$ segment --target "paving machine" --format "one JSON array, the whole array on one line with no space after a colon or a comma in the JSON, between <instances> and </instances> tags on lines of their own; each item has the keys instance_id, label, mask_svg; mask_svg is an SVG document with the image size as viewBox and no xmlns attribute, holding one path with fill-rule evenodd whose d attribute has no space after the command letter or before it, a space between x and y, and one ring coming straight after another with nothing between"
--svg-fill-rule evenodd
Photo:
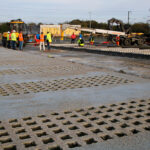
<instances>
[{"instance_id":1,"label":"paving machine","mask_svg":"<svg viewBox=\"0 0 150 150\"><path fill-rule=\"evenodd\" d=\"M16 20L12 20L9 22L10 26L11 31L12 30L16 30L17 34L19 31L23 31L24 33L24 29L25 23L20 19Z\"/></svg>"},{"instance_id":2,"label":"paving machine","mask_svg":"<svg viewBox=\"0 0 150 150\"><path fill-rule=\"evenodd\" d=\"M12 20L9 22L10 30L10 31L15 30L16 32L16 37L18 38L20 30L21 31L23 32L24 42L24 47L25 45L28 40L28 34L27 30L28 32L26 24L20 19L16 19L18 20ZM2 38L3 47L4 46L6 46L7 36L8 33L6 32L4 32ZM18 43L17 41L17 45L18 47Z\"/></svg>"},{"instance_id":3,"label":"paving machine","mask_svg":"<svg viewBox=\"0 0 150 150\"><path fill-rule=\"evenodd\" d=\"M22 31L23 33L24 41L24 45L27 43L28 39L28 32L27 25L20 19L16 19L18 20L11 20L9 24L10 24L10 30L13 31L11 30L16 30L16 33L18 39L19 32Z\"/></svg>"}]
</instances>

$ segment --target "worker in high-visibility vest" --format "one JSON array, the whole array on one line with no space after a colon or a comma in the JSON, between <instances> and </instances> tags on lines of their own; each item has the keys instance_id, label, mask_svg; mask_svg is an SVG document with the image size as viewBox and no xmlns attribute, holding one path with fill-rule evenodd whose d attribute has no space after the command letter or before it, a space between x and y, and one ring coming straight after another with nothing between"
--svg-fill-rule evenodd
<instances>
[{"instance_id":1,"label":"worker in high-visibility vest","mask_svg":"<svg viewBox=\"0 0 150 150\"><path fill-rule=\"evenodd\" d=\"M11 33L9 35L10 47L11 49L12 47L12 45L11 36L13 32L13 30L11 30Z\"/></svg>"},{"instance_id":2,"label":"worker in high-visibility vest","mask_svg":"<svg viewBox=\"0 0 150 150\"><path fill-rule=\"evenodd\" d=\"M84 42L83 38L79 38L78 41L77 41L79 46L83 47L84 46Z\"/></svg>"},{"instance_id":3,"label":"worker in high-visibility vest","mask_svg":"<svg viewBox=\"0 0 150 150\"><path fill-rule=\"evenodd\" d=\"M50 45L52 41L51 33L47 32L46 41L47 39L47 47L49 51L50 49Z\"/></svg>"},{"instance_id":4,"label":"worker in high-visibility vest","mask_svg":"<svg viewBox=\"0 0 150 150\"><path fill-rule=\"evenodd\" d=\"M116 37L116 43L118 47L120 44L120 36L118 34Z\"/></svg>"},{"instance_id":5,"label":"worker in high-visibility vest","mask_svg":"<svg viewBox=\"0 0 150 150\"><path fill-rule=\"evenodd\" d=\"M3 47L7 47L7 32L4 32L2 36L2 43Z\"/></svg>"},{"instance_id":6,"label":"worker in high-visibility vest","mask_svg":"<svg viewBox=\"0 0 150 150\"><path fill-rule=\"evenodd\" d=\"M24 42L23 37L22 31L20 31L19 35L18 39L19 37L19 50L23 50L23 40Z\"/></svg>"},{"instance_id":7,"label":"worker in high-visibility vest","mask_svg":"<svg viewBox=\"0 0 150 150\"><path fill-rule=\"evenodd\" d=\"M45 45L44 40L44 36L43 32L41 32L40 37L40 50L41 52L43 46L43 51L45 51Z\"/></svg>"},{"instance_id":8,"label":"worker in high-visibility vest","mask_svg":"<svg viewBox=\"0 0 150 150\"><path fill-rule=\"evenodd\" d=\"M92 33L91 32L89 39L90 45L94 45L94 38Z\"/></svg>"},{"instance_id":9,"label":"worker in high-visibility vest","mask_svg":"<svg viewBox=\"0 0 150 150\"><path fill-rule=\"evenodd\" d=\"M17 42L16 31L14 29L13 32L11 35L12 47L12 49L16 50L16 40Z\"/></svg>"},{"instance_id":10,"label":"worker in high-visibility vest","mask_svg":"<svg viewBox=\"0 0 150 150\"><path fill-rule=\"evenodd\" d=\"M10 48L10 37L9 39L10 35L10 32L8 30L7 39L7 48Z\"/></svg>"},{"instance_id":11,"label":"worker in high-visibility vest","mask_svg":"<svg viewBox=\"0 0 150 150\"><path fill-rule=\"evenodd\" d=\"M37 35L36 33L34 37L35 41L35 45L34 43L35 46L40 44L40 35L39 31Z\"/></svg>"}]
</instances>

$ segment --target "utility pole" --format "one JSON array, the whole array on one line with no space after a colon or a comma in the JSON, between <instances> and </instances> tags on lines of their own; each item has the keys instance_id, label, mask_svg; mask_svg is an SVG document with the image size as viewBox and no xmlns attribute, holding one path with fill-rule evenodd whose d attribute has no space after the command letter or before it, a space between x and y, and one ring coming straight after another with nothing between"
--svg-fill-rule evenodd
<instances>
[{"instance_id":1,"label":"utility pole","mask_svg":"<svg viewBox=\"0 0 150 150\"><path fill-rule=\"evenodd\" d=\"M150 20L147 20L147 22L149 29L149 34L150 32Z\"/></svg>"},{"instance_id":2,"label":"utility pole","mask_svg":"<svg viewBox=\"0 0 150 150\"><path fill-rule=\"evenodd\" d=\"M128 11L128 26L130 23L130 13L133 11Z\"/></svg>"},{"instance_id":3,"label":"utility pole","mask_svg":"<svg viewBox=\"0 0 150 150\"><path fill-rule=\"evenodd\" d=\"M91 17L92 13L90 12L89 11L90 23L89 27L91 28L91 24L92 26L91 21Z\"/></svg>"},{"instance_id":4,"label":"utility pole","mask_svg":"<svg viewBox=\"0 0 150 150\"><path fill-rule=\"evenodd\" d=\"M150 19L149 18L150 16L148 16L148 18L149 20L147 21L149 29L149 33L150 33ZM150 7L148 11L150 12Z\"/></svg>"}]
</instances>

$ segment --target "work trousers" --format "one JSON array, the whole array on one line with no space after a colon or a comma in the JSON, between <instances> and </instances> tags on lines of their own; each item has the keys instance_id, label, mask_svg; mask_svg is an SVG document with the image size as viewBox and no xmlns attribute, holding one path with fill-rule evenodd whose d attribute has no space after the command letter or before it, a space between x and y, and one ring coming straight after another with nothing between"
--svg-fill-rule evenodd
<instances>
[{"instance_id":1,"label":"work trousers","mask_svg":"<svg viewBox=\"0 0 150 150\"><path fill-rule=\"evenodd\" d=\"M71 44L75 43L75 39L71 39Z\"/></svg>"},{"instance_id":2,"label":"work trousers","mask_svg":"<svg viewBox=\"0 0 150 150\"><path fill-rule=\"evenodd\" d=\"M7 47L7 40L5 39L3 39L2 42L3 47Z\"/></svg>"},{"instance_id":3,"label":"work trousers","mask_svg":"<svg viewBox=\"0 0 150 150\"><path fill-rule=\"evenodd\" d=\"M117 46L121 45L120 44L120 42L118 41L116 41Z\"/></svg>"},{"instance_id":4,"label":"work trousers","mask_svg":"<svg viewBox=\"0 0 150 150\"><path fill-rule=\"evenodd\" d=\"M19 41L19 50L23 50L23 41Z\"/></svg>"},{"instance_id":5,"label":"work trousers","mask_svg":"<svg viewBox=\"0 0 150 150\"><path fill-rule=\"evenodd\" d=\"M43 46L43 51L45 51L45 43L44 42L40 42L40 52L42 49Z\"/></svg>"},{"instance_id":6,"label":"work trousers","mask_svg":"<svg viewBox=\"0 0 150 150\"><path fill-rule=\"evenodd\" d=\"M50 43L47 39L47 47L49 51L50 49Z\"/></svg>"},{"instance_id":7,"label":"work trousers","mask_svg":"<svg viewBox=\"0 0 150 150\"><path fill-rule=\"evenodd\" d=\"M12 49L16 50L16 41L12 41Z\"/></svg>"},{"instance_id":8,"label":"work trousers","mask_svg":"<svg viewBox=\"0 0 150 150\"><path fill-rule=\"evenodd\" d=\"M12 48L12 41L10 39L10 48Z\"/></svg>"},{"instance_id":9,"label":"work trousers","mask_svg":"<svg viewBox=\"0 0 150 150\"><path fill-rule=\"evenodd\" d=\"M10 48L10 41L7 41L7 48Z\"/></svg>"}]
</instances>

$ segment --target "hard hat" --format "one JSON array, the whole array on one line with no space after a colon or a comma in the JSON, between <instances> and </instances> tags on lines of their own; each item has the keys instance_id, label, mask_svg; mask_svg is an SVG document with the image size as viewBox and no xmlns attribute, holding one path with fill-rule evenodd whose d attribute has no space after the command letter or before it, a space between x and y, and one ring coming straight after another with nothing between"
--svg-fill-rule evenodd
<instances>
[{"instance_id":1,"label":"hard hat","mask_svg":"<svg viewBox=\"0 0 150 150\"><path fill-rule=\"evenodd\" d=\"M14 29L13 32L16 32Z\"/></svg>"},{"instance_id":2,"label":"hard hat","mask_svg":"<svg viewBox=\"0 0 150 150\"><path fill-rule=\"evenodd\" d=\"M10 31L7 32L10 33Z\"/></svg>"}]
</instances>

